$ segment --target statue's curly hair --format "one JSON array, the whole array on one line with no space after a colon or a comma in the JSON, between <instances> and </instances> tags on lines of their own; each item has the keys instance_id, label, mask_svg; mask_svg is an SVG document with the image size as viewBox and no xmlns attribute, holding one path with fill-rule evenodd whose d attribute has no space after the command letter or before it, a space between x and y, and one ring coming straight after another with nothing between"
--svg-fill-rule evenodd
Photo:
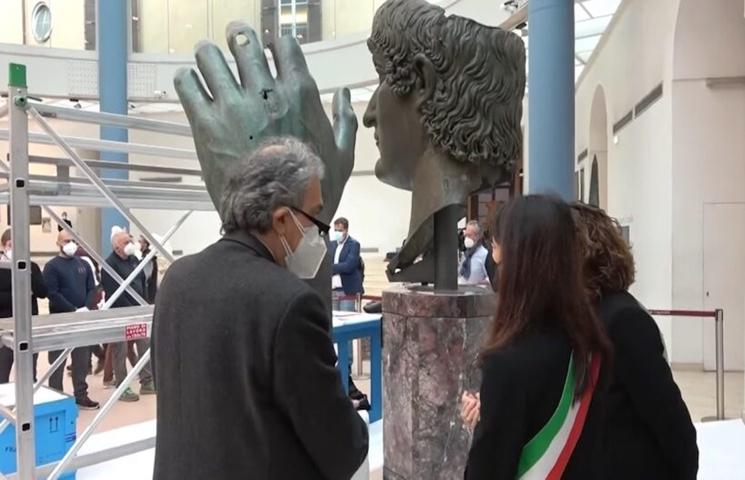
<instances>
[{"instance_id":1,"label":"statue's curly hair","mask_svg":"<svg viewBox=\"0 0 745 480\"><path fill-rule=\"evenodd\" d=\"M523 41L516 35L498 28L485 26L469 19L454 15L446 16L444 9L422 0L388 0L376 12L368 45L371 52L380 54L384 59L384 64L375 66L382 80L387 81L396 96L405 96L412 92L417 80L413 57L422 52L433 64L437 80L432 98L421 106L422 121L432 142L456 160L495 167L505 172L511 172L522 153L522 133L520 124L525 83L525 49Z\"/></svg>"}]
</instances>

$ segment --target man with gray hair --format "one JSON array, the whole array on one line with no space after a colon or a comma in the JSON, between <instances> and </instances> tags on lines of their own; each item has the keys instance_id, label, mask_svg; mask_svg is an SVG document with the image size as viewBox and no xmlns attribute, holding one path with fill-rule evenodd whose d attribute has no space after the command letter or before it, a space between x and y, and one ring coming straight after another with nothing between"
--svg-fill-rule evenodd
<instances>
[{"instance_id":1,"label":"man with gray hair","mask_svg":"<svg viewBox=\"0 0 745 480\"><path fill-rule=\"evenodd\" d=\"M483 234L482 229L478 221L472 220L467 223L464 233L464 241L465 251L462 256L459 271L459 276L458 281L459 285L485 285L489 283L489 277L486 268L486 261L488 253L487 249L483 246Z\"/></svg>"},{"instance_id":2,"label":"man with gray hair","mask_svg":"<svg viewBox=\"0 0 745 480\"><path fill-rule=\"evenodd\" d=\"M316 219L323 206L321 187L323 163L306 145L289 137L268 140L231 172L221 203L224 237L198 254L177 260L166 273L156 300L152 338L157 389L157 434L154 479L167 480L189 478L320 479L349 479L366 458L368 444L367 428L342 388L330 332L332 322L319 295L300 279L313 278L326 254L327 225Z\"/></svg>"}]
</instances>

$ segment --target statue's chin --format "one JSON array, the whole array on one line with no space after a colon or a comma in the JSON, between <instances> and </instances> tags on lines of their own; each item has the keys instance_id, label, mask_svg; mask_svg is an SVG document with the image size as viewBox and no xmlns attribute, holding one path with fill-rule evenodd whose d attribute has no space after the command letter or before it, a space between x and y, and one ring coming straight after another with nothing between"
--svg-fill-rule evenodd
<instances>
[{"instance_id":1,"label":"statue's chin","mask_svg":"<svg viewBox=\"0 0 745 480\"><path fill-rule=\"evenodd\" d=\"M395 171L389 161L385 161L382 157L376 162L375 169L375 175L380 181L396 188L412 191L411 178L405 178L406 176L399 172Z\"/></svg>"}]
</instances>

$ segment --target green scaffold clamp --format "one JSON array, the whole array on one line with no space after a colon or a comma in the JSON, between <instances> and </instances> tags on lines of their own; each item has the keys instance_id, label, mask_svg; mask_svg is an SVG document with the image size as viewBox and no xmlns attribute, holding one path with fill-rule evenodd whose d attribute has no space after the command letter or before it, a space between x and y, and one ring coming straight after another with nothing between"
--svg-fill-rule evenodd
<instances>
[{"instance_id":1,"label":"green scaffold clamp","mask_svg":"<svg viewBox=\"0 0 745 480\"><path fill-rule=\"evenodd\" d=\"M21 64L9 63L9 88L26 88L27 86L26 66ZM27 99L25 95L21 96L14 96L14 102L17 107L26 108L27 104Z\"/></svg>"},{"instance_id":2,"label":"green scaffold clamp","mask_svg":"<svg viewBox=\"0 0 745 480\"><path fill-rule=\"evenodd\" d=\"M26 66L21 64L11 63L9 65L9 86L13 87L22 88L26 88L27 86Z\"/></svg>"}]
</instances>

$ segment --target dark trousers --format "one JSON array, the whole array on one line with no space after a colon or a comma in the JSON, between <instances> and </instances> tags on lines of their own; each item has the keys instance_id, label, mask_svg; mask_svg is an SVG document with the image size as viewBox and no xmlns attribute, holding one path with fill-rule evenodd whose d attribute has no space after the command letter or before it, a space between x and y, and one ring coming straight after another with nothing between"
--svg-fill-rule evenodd
<instances>
[{"instance_id":1,"label":"dark trousers","mask_svg":"<svg viewBox=\"0 0 745 480\"><path fill-rule=\"evenodd\" d=\"M0 349L0 384L8 383L9 381L10 374L14 361L14 351L10 348L3 346ZM33 357L34 383L37 379L37 364L38 354L34 354Z\"/></svg>"},{"instance_id":2,"label":"dark trousers","mask_svg":"<svg viewBox=\"0 0 745 480\"><path fill-rule=\"evenodd\" d=\"M76 399L86 398L88 391L88 385L86 380L89 370L90 354L91 356L90 347L85 347L74 348L71 354L72 366L72 375L74 394ZM66 359L55 372L49 377L49 386L63 393L63 378L65 369ZM61 354L63 351L50 351L48 354L48 360L51 365Z\"/></svg>"},{"instance_id":3,"label":"dark trousers","mask_svg":"<svg viewBox=\"0 0 745 480\"><path fill-rule=\"evenodd\" d=\"M149 348L149 339L140 339L127 342L120 342L109 344L109 348L112 350L114 374L117 386L122 384L127 375L126 363L129 351L129 345L133 345L137 348L137 352L133 366L139 359ZM139 373L140 385L144 385L152 381L153 377L150 362L147 362ZM132 363L132 357L129 362Z\"/></svg>"}]
</instances>

